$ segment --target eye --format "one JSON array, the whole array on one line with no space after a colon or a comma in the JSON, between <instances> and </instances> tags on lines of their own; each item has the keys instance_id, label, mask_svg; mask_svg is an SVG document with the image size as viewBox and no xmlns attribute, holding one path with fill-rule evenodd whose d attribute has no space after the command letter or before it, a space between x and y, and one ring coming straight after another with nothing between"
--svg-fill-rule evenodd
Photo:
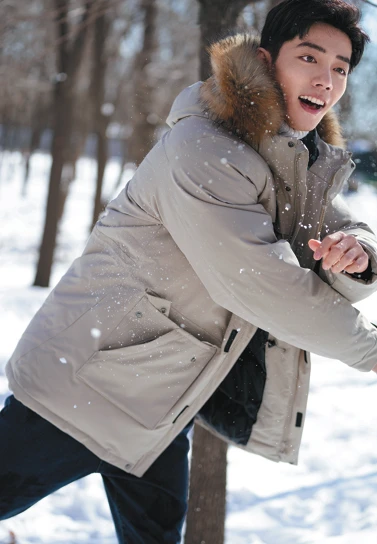
<instances>
[{"instance_id":1,"label":"eye","mask_svg":"<svg viewBox=\"0 0 377 544\"><path fill-rule=\"evenodd\" d=\"M340 68L336 68L335 71L337 71L339 73L344 76L347 76L348 74L343 68L339 67Z\"/></svg>"},{"instance_id":2,"label":"eye","mask_svg":"<svg viewBox=\"0 0 377 544\"><path fill-rule=\"evenodd\" d=\"M310 55L306 55L301 57L299 57L303 60L308 63L315 63L316 61L314 57Z\"/></svg>"}]
</instances>

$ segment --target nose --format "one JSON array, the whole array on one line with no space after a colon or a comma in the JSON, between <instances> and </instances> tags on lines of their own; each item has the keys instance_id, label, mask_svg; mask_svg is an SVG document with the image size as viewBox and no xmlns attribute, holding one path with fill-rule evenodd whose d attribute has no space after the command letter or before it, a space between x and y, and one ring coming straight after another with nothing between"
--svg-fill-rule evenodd
<instances>
[{"instance_id":1,"label":"nose","mask_svg":"<svg viewBox=\"0 0 377 544\"><path fill-rule=\"evenodd\" d=\"M328 90L326 91L330 91L333 89L333 85L332 76L331 70L325 70L325 69L318 73L317 73L313 79L313 85L318 88L322 88Z\"/></svg>"}]
</instances>

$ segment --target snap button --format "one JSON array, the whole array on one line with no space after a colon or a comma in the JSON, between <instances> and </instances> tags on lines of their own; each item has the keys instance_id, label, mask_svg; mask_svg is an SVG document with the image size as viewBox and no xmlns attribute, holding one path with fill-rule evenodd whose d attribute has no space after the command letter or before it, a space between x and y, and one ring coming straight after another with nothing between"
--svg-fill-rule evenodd
<instances>
[{"instance_id":1,"label":"snap button","mask_svg":"<svg viewBox=\"0 0 377 544\"><path fill-rule=\"evenodd\" d=\"M287 186L285 188L287 192L290 192L291 191L291 187Z\"/></svg>"},{"instance_id":2,"label":"snap button","mask_svg":"<svg viewBox=\"0 0 377 544\"><path fill-rule=\"evenodd\" d=\"M143 312L137 311L135 314L135 315L137 318L141 318L143 314L141 313Z\"/></svg>"},{"instance_id":3,"label":"snap button","mask_svg":"<svg viewBox=\"0 0 377 544\"><path fill-rule=\"evenodd\" d=\"M191 358L191 362L195 362L196 361L196 357L194 356Z\"/></svg>"},{"instance_id":4,"label":"snap button","mask_svg":"<svg viewBox=\"0 0 377 544\"><path fill-rule=\"evenodd\" d=\"M294 142L290 141L289 140L288 145L291 149L292 148L295 146Z\"/></svg>"},{"instance_id":5,"label":"snap button","mask_svg":"<svg viewBox=\"0 0 377 544\"><path fill-rule=\"evenodd\" d=\"M160 311L161 311L161 313L165 314L167 310L165 307L162 307Z\"/></svg>"}]
</instances>

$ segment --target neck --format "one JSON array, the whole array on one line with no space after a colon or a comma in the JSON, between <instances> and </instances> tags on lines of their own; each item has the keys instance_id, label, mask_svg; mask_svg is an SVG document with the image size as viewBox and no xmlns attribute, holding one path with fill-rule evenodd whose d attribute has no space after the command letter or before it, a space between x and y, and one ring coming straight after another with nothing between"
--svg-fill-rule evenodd
<instances>
[{"instance_id":1,"label":"neck","mask_svg":"<svg viewBox=\"0 0 377 544\"><path fill-rule=\"evenodd\" d=\"M293 137L299 139L300 139L306 136L309 132L310 131L298 131L292 128L284 121L281 126L279 130L279 134L282 135L289 137Z\"/></svg>"}]
</instances>

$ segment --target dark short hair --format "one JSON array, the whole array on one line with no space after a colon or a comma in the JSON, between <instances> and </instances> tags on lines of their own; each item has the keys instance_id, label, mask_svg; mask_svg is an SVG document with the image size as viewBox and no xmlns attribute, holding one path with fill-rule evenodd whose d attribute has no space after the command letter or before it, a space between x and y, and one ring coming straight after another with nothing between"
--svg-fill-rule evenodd
<instances>
[{"instance_id":1,"label":"dark short hair","mask_svg":"<svg viewBox=\"0 0 377 544\"><path fill-rule=\"evenodd\" d=\"M275 62L284 43L292 40L297 36L303 38L314 24L319 23L327 24L343 32L349 37L352 44L352 53L350 67L350 72L357 66L362 57L366 43L370 41L369 36L363 31L359 25L361 15L360 11L356 6L349 4L342 0L285 0L268 12L261 36L261 46L270 52L273 62Z\"/></svg>"}]
</instances>

